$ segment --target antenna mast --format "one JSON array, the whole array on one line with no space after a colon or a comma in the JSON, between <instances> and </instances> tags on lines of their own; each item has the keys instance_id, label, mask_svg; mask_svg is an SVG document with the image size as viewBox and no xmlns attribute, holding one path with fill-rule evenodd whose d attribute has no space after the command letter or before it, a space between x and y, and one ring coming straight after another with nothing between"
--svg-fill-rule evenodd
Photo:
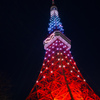
<instances>
[{"instance_id":1,"label":"antenna mast","mask_svg":"<svg viewBox=\"0 0 100 100\"><path fill-rule=\"evenodd\" d=\"M52 5L54 5L54 0L52 0Z\"/></svg>"}]
</instances>

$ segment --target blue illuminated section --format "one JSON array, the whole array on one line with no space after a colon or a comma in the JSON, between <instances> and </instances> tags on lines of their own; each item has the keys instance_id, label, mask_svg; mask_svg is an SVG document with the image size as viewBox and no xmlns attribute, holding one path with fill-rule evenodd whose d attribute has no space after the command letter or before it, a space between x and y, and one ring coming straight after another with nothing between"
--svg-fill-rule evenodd
<instances>
[{"instance_id":1,"label":"blue illuminated section","mask_svg":"<svg viewBox=\"0 0 100 100\"><path fill-rule=\"evenodd\" d=\"M61 22L60 21L59 14L58 16L58 11L56 6L52 6L51 8L50 15L51 15L50 19L49 28L48 27L49 34L56 30L58 30L63 33L64 33L64 30Z\"/></svg>"}]
</instances>

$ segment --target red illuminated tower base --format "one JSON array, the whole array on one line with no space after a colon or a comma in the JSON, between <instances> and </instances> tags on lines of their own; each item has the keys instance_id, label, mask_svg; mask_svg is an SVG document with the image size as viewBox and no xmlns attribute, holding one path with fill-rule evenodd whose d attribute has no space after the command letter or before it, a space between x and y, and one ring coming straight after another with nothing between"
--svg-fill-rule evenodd
<instances>
[{"instance_id":1,"label":"red illuminated tower base","mask_svg":"<svg viewBox=\"0 0 100 100\"><path fill-rule=\"evenodd\" d=\"M62 23L60 21L57 9L57 7L53 5L51 8L51 13L50 11L51 16L48 30L50 34L44 41L43 43L44 45L44 49L46 50L44 59L43 64L36 82L29 95L26 99L27 100L100 100L100 99L94 92L89 85L88 85L77 67L77 66L71 54L70 47L71 49L71 40L68 39L63 33L64 30L63 29ZM54 5L54 0L53 3Z\"/></svg>"},{"instance_id":2,"label":"red illuminated tower base","mask_svg":"<svg viewBox=\"0 0 100 100\"><path fill-rule=\"evenodd\" d=\"M56 31L50 35L44 42L44 46L46 50L46 53L44 59L43 65L42 67L39 75L35 85L34 86L26 100L100 100L100 99L94 92L91 88L86 82L86 81L81 74L76 65L75 61L74 61L70 51L69 50L71 47L70 43L72 42L65 36L65 35L58 31Z\"/></svg>"}]
</instances>

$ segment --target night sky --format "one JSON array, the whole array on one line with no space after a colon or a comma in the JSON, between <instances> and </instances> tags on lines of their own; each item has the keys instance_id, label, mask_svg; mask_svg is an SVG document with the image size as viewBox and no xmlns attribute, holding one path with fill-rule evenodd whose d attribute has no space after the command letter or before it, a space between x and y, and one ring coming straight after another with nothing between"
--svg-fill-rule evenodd
<instances>
[{"instance_id":1,"label":"night sky","mask_svg":"<svg viewBox=\"0 0 100 100\"><path fill-rule=\"evenodd\" d=\"M0 64L0 75L3 77L2 80L8 80L10 83L7 85L7 81L1 82L0 85L4 84L8 87L9 84L11 85L9 92L11 95L11 99L8 100L25 100L32 88L36 80L41 69L45 53L45 51L43 45L43 40L47 37L48 33L48 31L47 31L50 15L51 0L30 0L32 1L24 0L2 0L0 8L0 25L1 23L0 32L0 59L1 57ZM64 33L72 42L72 46L71 51L75 61L83 76L95 92L97 94L100 96L100 57L99 59L100 53L100 20L99 22L100 16L100 7L99 0L98 1L94 0L55 0L56 5L58 8L60 18L65 30ZM7 94L7 92L4 92L5 97Z\"/></svg>"}]
</instances>

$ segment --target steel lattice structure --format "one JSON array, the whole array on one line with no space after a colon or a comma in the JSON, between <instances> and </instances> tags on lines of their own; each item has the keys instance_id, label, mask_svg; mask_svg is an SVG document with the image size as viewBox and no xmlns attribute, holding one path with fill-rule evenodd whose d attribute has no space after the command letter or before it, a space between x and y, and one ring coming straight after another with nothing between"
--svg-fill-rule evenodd
<instances>
[{"instance_id":1,"label":"steel lattice structure","mask_svg":"<svg viewBox=\"0 0 100 100\"><path fill-rule=\"evenodd\" d=\"M63 29L61 24L60 22L60 27L55 24L59 19L57 20L58 12L56 14L55 11L57 11L57 7L53 5L51 8L51 13L52 11L51 17L53 16L52 22L50 23L53 23L56 18L56 22L53 24L51 25L54 25L52 28L50 24L49 24L51 28L49 31L49 33L51 33L44 41L44 46L45 50L46 50L44 59L42 68L41 69L40 73L37 79L36 83L32 89L29 95L26 99L27 100L100 100L100 99L94 92L83 77L78 68L75 61L74 60L71 54L70 47L71 49L71 40L70 40L62 33ZM54 1L53 2L54 4ZM59 25L59 22L58 23Z\"/></svg>"}]
</instances>

